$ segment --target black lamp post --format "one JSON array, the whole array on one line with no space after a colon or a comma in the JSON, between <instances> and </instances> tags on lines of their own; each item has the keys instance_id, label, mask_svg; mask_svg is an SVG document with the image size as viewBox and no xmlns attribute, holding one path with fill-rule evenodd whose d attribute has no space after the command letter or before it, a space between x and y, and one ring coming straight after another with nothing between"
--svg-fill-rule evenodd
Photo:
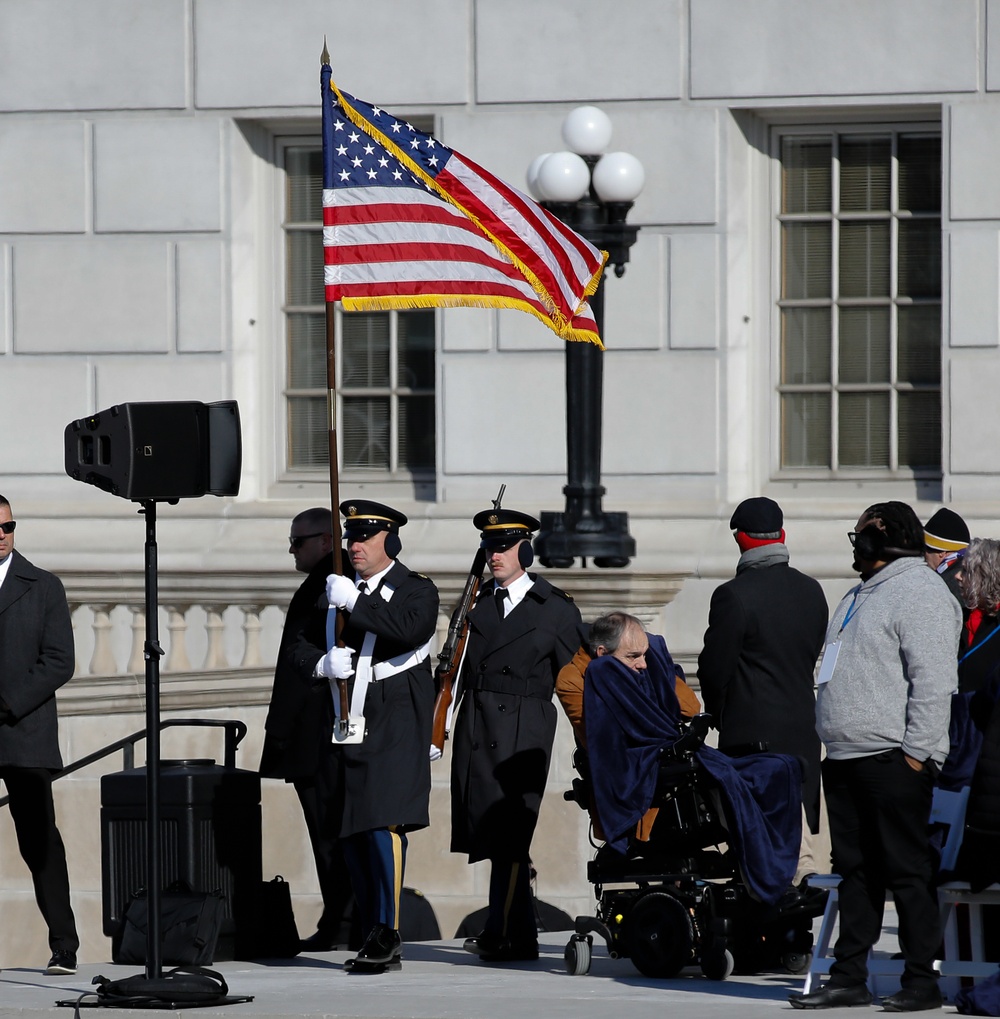
<instances>
[{"instance_id":1,"label":"black lamp post","mask_svg":"<svg viewBox=\"0 0 1000 1019\"><path fill-rule=\"evenodd\" d=\"M635 554L636 543L629 533L626 512L605 512L601 506L605 489L601 483L603 388L603 352L594 344L583 342L566 343L567 483L563 490L566 500L564 512L542 511L534 548L543 566L566 568L590 557L597 567L624 567ZM528 169L528 187L543 206L601 250L607 250L616 276L621 277L640 228L626 224L626 218L645 181L641 163L627 152L604 153L611 138L611 124L607 115L594 106L573 109L563 124L562 137L572 150L538 157ZM602 338L604 334L604 276L589 302Z\"/></svg>"}]
</instances>

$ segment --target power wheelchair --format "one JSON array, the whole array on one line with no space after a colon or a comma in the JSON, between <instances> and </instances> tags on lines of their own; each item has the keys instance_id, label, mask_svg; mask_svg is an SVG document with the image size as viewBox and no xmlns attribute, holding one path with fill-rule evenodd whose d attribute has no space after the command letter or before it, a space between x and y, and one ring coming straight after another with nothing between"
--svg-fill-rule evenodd
<instances>
[{"instance_id":1,"label":"power wheelchair","mask_svg":"<svg viewBox=\"0 0 1000 1019\"><path fill-rule=\"evenodd\" d=\"M695 758L711 724L710 716L702 713L683 728L680 737L661 753L654 804L659 810L648 843L632 839L625 855L602 844L588 867L588 880L594 885L597 902L595 916L577 916L574 933L564 951L566 970L573 976L589 972L595 935L602 937L612 958L629 958L643 975L654 978L672 978L686 967L698 965L707 979L723 980L734 972L754 973L780 965L790 973L804 973L811 961L813 918L823 913L825 896L804 894L793 888L773 907L754 899L740 877L734 853L730 848L718 787ZM563 797L590 810L591 800L587 754L578 746L573 762L580 775Z\"/></svg>"}]
</instances>

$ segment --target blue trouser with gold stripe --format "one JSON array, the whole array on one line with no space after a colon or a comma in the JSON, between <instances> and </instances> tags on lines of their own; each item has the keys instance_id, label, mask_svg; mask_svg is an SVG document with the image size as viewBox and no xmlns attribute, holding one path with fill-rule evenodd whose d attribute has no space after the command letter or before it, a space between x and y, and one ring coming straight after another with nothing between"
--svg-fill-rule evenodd
<instances>
[{"instance_id":1,"label":"blue trouser with gold stripe","mask_svg":"<svg viewBox=\"0 0 1000 1019\"><path fill-rule=\"evenodd\" d=\"M405 832L394 826L357 833L340 839L358 905L363 939L378 922L398 931L400 900L403 883L407 838Z\"/></svg>"},{"instance_id":2,"label":"blue trouser with gold stripe","mask_svg":"<svg viewBox=\"0 0 1000 1019\"><path fill-rule=\"evenodd\" d=\"M489 913L484 932L490 935L507 938L514 942L537 942L537 933L531 889L531 866L530 859L526 856L519 860L492 859L491 866L489 901Z\"/></svg>"}]
</instances>

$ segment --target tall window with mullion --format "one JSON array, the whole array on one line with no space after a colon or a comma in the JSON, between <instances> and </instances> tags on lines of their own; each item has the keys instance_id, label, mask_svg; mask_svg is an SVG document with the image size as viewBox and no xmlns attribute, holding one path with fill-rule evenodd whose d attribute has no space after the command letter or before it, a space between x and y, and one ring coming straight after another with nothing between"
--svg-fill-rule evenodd
<instances>
[{"instance_id":1,"label":"tall window with mullion","mask_svg":"<svg viewBox=\"0 0 1000 1019\"><path fill-rule=\"evenodd\" d=\"M338 435L343 476L432 479L435 468L435 313L431 310L347 313L337 309ZM284 395L287 420L287 468L291 471L325 471L329 464L322 231L322 154L318 145L289 144L283 148L286 177L286 199L284 224L286 276L284 311L286 326L286 374Z\"/></svg>"},{"instance_id":2,"label":"tall window with mullion","mask_svg":"<svg viewBox=\"0 0 1000 1019\"><path fill-rule=\"evenodd\" d=\"M781 135L780 258L780 464L783 469L932 473L940 470L941 444L941 145L938 131L913 128L787 133Z\"/></svg>"}]
</instances>

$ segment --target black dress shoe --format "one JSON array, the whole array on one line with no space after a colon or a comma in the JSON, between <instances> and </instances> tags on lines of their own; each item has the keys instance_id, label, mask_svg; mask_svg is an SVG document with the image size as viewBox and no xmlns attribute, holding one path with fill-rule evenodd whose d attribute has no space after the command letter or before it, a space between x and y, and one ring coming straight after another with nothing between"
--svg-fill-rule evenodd
<instances>
[{"instance_id":1,"label":"black dress shoe","mask_svg":"<svg viewBox=\"0 0 1000 1019\"><path fill-rule=\"evenodd\" d=\"M463 945L464 950L476 955L484 962L533 961L538 959L538 945L536 940L514 940L484 932L477 936L466 939Z\"/></svg>"},{"instance_id":2,"label":"black dress shoe","mask_svg":"<svg viewBox=\"0 0 1000 1019\"><path fill-rule=\"evenodd\" d=\"M53 954L48 963L45 973L48 975L74 975L77 971L77 960L75 954L67 951L57 950Z\"/></svg>"},{"instance_id":3,"label":"black dress shoe","mask_svg":"<svg viewBox=\"0 0 1000 1019\"><path fill-rule=\"evenodd\" d=\"M941 1008L943 1004L942 996L938 987L934 986L925 989L903 988L897 993L882 998L881 1003L885 1012L905 1012L935 1009Z\"/></svg>"},{"instance_id":4,"label":"black dress shoe","mask_svg":"<svg viewBox=\"0 0 1000 1019\"><path fill-rule=\"evenodd\" d=\"M345 968L353 973L380 973L390 970L401 970L402 944L398 931L384 924L376 924L369 933L357 956L345 963Z\"/></svg>"},{"instance_id":5,"label":"black dress shoe","mask_svg":"<svg viewBox=\"0 0 1000 1019\"><path fill-rule=\"evenodd\" d=\"M328 952L337 949L337 942L330 936L317 931L309 937L300 941L299 948L300 952Z\"/></svg>"},{"instance_id":6,"label":"black dress shoe","mask_svg":"<svg viewBox=\"0 0 1000 1019\"><path fill-rule=\"evenodd\" d=\"M872 996L867 987L863 984L844 986L838 986L827 983L809 994L790 996L788 1000L793 1008L802 1009L817 1009L862 1006L866 1006L872 1004Z\"/></svg>"}]
</instances>

